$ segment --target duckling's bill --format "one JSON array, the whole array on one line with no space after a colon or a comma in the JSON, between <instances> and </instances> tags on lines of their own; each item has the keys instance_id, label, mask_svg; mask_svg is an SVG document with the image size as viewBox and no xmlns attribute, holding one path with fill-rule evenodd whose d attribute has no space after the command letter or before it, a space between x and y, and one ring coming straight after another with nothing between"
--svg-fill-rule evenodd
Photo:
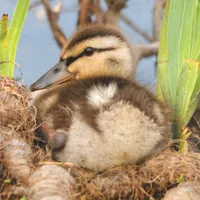
<instances>
[{"instance_id":1,"label":"duckling's bill","mask_svg":"<svg viewBox=\"0 0 200 200\"><path fill-rule=\"evenodd\" d=\"M30 86L31 91L34 91L43 89L55 86L66 82L71 81L76 79L76 75L70 72L67 67L65 62L63 61L62 61L58 63L34 83Z\"/></svg>"}]
</instances>

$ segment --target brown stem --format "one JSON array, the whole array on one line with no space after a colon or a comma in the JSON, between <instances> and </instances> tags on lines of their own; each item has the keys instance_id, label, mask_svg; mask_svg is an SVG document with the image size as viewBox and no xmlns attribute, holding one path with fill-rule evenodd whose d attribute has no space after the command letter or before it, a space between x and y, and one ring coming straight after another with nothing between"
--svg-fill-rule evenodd
<instances>
[{"instance_id":1,"label":"brown stem","mask_svg":"<svg viewBox=\"0 0 200 200\"><path fill-rule=\"evenodd\" d=\"M153 17L152 22L153 20L152 24L153 22L153 39L154 41L158 41L159 39L160 29L161 25L162 13L166 3L166 0L155 0L155 2L153 12Z\"/></svg>"},{"instance_id":2,"label":"brown stem","mask_svg":"<svg viewBox=\"0 0 200 200\"><path fill-rule=\"evenodd\" d=\"M78 26L81 25L83 25L91 22L90 13L90 6L92 3L92 1L90 0L80 0L80 7L78 21Z\"/></svg>"},{"instance_id":3,"label":"brown stem","mask_svg":"<svg viewBox=\"0 0 200 200\"><path fill-rule=\"evenodd\" d=\"M116 25L117 27L118 23L120 17L120 13L122 9L126 7L127 0L114 0L116 1L110 0L106 0L107 6L108 6L108 10L105 12L104 19L105 23L111 24L114 25Z\"/></svg>"},{"instance_id":4,"label":"brown stem","mask_svg":"<svg viewBox=\"0 0 200 200\"><path fill-rule=\"evenodd\" d=\"M104 14L101 8L100 4L100 0L96 0L93 4L93 6L91 6L91 9L94 14L96 18L95 22L98 24L103 24L104 18Z\"/></svg>"},{"instance_id":5,"label":"brown stem","mask_svg":"<svg viewBox=\"0 0 200 200\"><path fill-rule=\"evenodd\" d=\"M149 44L144 44L132 45L133 59L133 67L134 65L136 70L136 67L140 59L141 60L142 58L149 57L155 55L157 55L159 46L159 43L158 42L154 42Z\"/></svg>"},{"instance_id":6,"label":"brown stem","mask_svg":"<svg viewBox=\"0 0 200 200\"><path fill-rule=\"evenodd\" d=\"M51 28L55 39L59 47L61 48L66 44L67 40L65 36L57 22L58 20L58 13L55 13L51 8L49 4L49 0L42 0L42 2L45 8L49 22Z\"/></svg>"},{"instance_id":7,"label":"brown stem","mask_svg":"<svg viewBox=\"0 0 200 200\"><path fill-rule=\"evenodd\" d=\"M142 44L136 45L136 47L140 52L140 59L145 57L149 57L155 55L157 55L159 46L159 42L152 42L154 43L146 44Z\"/></svg>"}]
</instances>

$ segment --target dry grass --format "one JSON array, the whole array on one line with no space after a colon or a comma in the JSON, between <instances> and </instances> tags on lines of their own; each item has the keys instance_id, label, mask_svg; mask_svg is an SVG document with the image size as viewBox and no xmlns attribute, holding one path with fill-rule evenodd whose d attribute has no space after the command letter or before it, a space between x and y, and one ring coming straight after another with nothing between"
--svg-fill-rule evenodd
<instances>
[{"instance_id":1,"label":"dry grass","mask_svg":"<svg viewBox=\"0 0 200 200\"><path fill-rule=\"evenodd\" d=\"M34 147L33 143L34 135L33 131L36 126L36 111L29 101L29 95L25 87L9 79L0 77L0 193L3 199L20 199L21 196L26 195L29 200L35 199L39 196L43 195L38 185L44 184L46 193L51 192L51 187L58 191L63 184L67 187L65 191L55 193L63 199L129 199L145 200L146 199L161 199L168 189L175 187L181 182L191 182L200 183L200 154L193 151L184 154L168 148L158 155L142 164L138 166L127 165L116 167L100 172L96 172L81 168L69 163L58 163L51 160L50 156L45 154L42 149ZM75 183L70 191L68 186L67 177L70 179L75 179ZM46 165L49 170L49 173L41 171ZM26 170L24 175L21 169L25 166ZM59 171L59 175L50 171ZM33 179L36 174L38 179ZM67 178L62 180L62 176ZM10 177L12 182L8 181ZM26 153L23 154L24 148ZM16 168L13 170L13 165ZM50 165L52 163L52 170ZM62 166L65 170L61 169Z\"/></svg>"},{"instance_id":2,"label":"dry grass","mask_svg":"<svg viewBox=\"0 0 200 200\"><path fill-rule=\"evenodd\" d=\"M21 138L23 138L30 144L31 144L33 139L33 130L35 129L36 123L36 111L29 101L29 94L25 86L21 85L10 79L2 77L0 77L0 134L4 136L5 137L14 136L10 134L14 132Z\"/></svg>"},{"instance_id":3,"label":"dry grass","mask_svg":"<svg viewBox=\"0 0 200 200\"><path fill-rule=\"evenodd\" d=\"M157 156L139 166L135 166L129 165L116 167L106 170L102 172L96 173L76 167L70 167L70 172L75 178L77 183L75 187L76 192L78 197L85 197L85 199L150 199L159 199L165 194L167 190L177 185L181 182L188 181L196 182L200 183L200 154L191 152L184 154L167 149Z\"/></svg>"}]
</instances>

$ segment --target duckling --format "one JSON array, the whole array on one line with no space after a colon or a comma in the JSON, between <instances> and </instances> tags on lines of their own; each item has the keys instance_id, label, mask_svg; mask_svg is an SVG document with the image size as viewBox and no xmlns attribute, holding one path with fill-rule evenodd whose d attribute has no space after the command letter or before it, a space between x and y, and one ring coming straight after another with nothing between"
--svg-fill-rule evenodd
<instances>
[{"instance_id":1,"label":"duckling","mask_svg":"<svg viewBox=\"0 0 200 200\"><path fill-rule=\"evenodd\" d=\"M46 89L35 98L34 103L38 110L41 118L52 131L54 135L49 143L53 150L56 159L62 162L71 162L76 165L88 168L94 170L103 170L110 167L128 163L137 164L158 153L166 146L171 138L170 117L167 107L159 102L152 93L132 80L134 72L132 65L132 53L128 43L120 31L110 26L92 25L82 28L75 34L62 51L59 64L57 64L31 86L31 91Z\"/></svg>"}]
</instances>

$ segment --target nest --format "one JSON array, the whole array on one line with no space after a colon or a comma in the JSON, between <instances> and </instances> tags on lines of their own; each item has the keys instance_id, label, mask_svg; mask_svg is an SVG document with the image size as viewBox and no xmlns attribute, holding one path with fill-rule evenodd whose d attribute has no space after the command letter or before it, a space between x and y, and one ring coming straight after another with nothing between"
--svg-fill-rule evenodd
<instances>
[{"instance_id":1,"label":"nest","mask_svg":"<svg viewBox=\"0 0 200 200\"><path fill-rule=\"evenodd\" d=\"M29 100L29 93L26 88L26 87L18 83L11 79L4 77L0 77L0 167L0 194L6 186L7 180L12 180L10 185L17 184L18 181L25 182L27 178L31 172L31 167L29 167L30 160L34 157L35 152L32 151L33 147L34 131L36 127L36 110ZM11 175L12 179L8 179Z\"/></svg>"},{"instance_id":2,"label":"nest","mask_svg":"<svg viewBox=\"0 0 200 200\"><path fill-rule=\"evenodd\" d=\"M9 136L8 132L15 132L19 137L24 138L25 138L28 143L31 143L33 138L33 130L35 129L36 123L36 112L35 108L31 104L29 100L29 94L25 86L15 82L15 81L4 77L0 77L0 135L4 135L4 137L5 137Z\"/></svg>"},{"instance_id":3,"label":"nest","mask_svg":"<svg viewBox=\"0 0 200 200\"><path fill-rule=\"evenodd\" d=\"M99 172L91 171L77 166L69 165L69 163L60 163L52 161L50 156L44 158L45 153L40 149L35 147L33 142L34 136L33 132L36 127L36 111L29 101L29 93L25 87L7 78L0 77L0 168L0 194L7 199L20 199L23 195L27 196L29 200L38 199L38 195L42 198L41 185L44 181L47 193L50 192L49 196L51 196L53 190L57 190L53 193L61 199L134 199L140 200L151 199L162 199L165 194L170 188L174 188L181 183L187 182L200 183L200 154L191 150L190 152L184 154L168 148L158 155L138 166L132 165L126 165L115 167ZM67 185L72 184L72 187L66 188L65 191L57 189L63 184ZM62 177L70 177L70 181L62 180ZM12 178L10 183L5 182L8 178ZM17 170L26 166L26 170ZM29 158L35 154L35 159ZM33 179L37 174L37 180ZM38 176L37 173L44 173ZM40 185L37 191L37 184ZM16 159L17 155L21 159ZM39 191L41 194L35 194ZM52 169L54 173L50 173ZM38 177L42 177L41 181ZM35 184L33 188L31 184ZM19 150L20 153L15 153ZM49 171L47 174L47 168Z\"/></svg>"},{"instance_id":4,"label":"nest","mask_svg":"<svg viewBox=\"0 0 200 200\"><path fill-rule=\"evenodd\" d=\"M96 173L79 168L75 167L70 169L71 173L75 178L77 183L75 189L79 197L87 199L140 199L142 200L151 198L152 199L160 199L163 197L167 190L177 185L181 182L189 181L193 182L200 183L200 154L191 152L185 154L167 149L160 154L153 158L138 166L129 165L116 167L106 170L102 172Z\"/></svg>"}]
</instances>

